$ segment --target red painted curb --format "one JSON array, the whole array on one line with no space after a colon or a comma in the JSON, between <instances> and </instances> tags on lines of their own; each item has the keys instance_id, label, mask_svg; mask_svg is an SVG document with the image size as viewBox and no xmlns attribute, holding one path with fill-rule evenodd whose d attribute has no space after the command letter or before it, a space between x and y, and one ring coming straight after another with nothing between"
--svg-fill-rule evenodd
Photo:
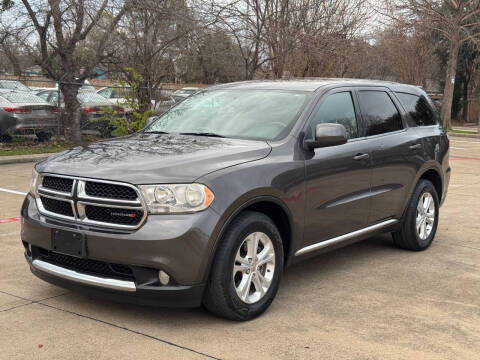
<instances>
[{"instance_id":1,"label":"red painted curb","mask_svg":"<svg viewBox=\"0 0 480 360\"><path fill-rule=\"evenodd\" d=\"M13 217L5 219L0 219L0 224L4 223L8 223L13 222L20 221L21 218L19 217Z\"/></svg>"}]
</instances>

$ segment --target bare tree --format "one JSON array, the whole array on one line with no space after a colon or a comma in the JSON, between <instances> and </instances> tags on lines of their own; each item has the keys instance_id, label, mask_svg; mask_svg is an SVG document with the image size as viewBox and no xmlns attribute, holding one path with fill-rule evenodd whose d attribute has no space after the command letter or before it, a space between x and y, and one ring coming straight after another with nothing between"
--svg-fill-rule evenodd
<instances>
[{"instance_id":1,"label":"bare tree","mask_svg":"<svg viewBox=\"0 0 480 360\"><path fill-rule=\"evenodd\" d=\"M452 101L454 89L456 68L459 49L461 45L467 41L477 41L480 35L480 22L477 15L480 13L480 0L445 0L441 1L429 0L386 0L391 16L397 19L429 29L436 31L444 37L448 43L448 51L449 53L445 78L445 83L441 116L442 122L447 129L450 128Z\"/></svg>"},{"instance_id":2,"label":"bare tree","mask_svg":"<svg viewBox=\"0 0 480 360\"><path fill-rule=\"evenodd\" d=\"M22 29L29 32L25 45L36 62L51 78L58 82L65 101L64 129L66 138L77 143L81 142L80 127L80 107L77 97L78 91L85 79L91 76L96 66L107 56L105 48L110 35L124 15L129 2L127 1L117 4L112 0L44 0L40 1L23 0L10 10L12 17L15 13L19 19L23 20ZM85 46L86 39L92 31L100 26L102 35L96 42L89 44L95 47L88 49L88 56L81 56L80 50Z\"/></svg>"}]
</instances>

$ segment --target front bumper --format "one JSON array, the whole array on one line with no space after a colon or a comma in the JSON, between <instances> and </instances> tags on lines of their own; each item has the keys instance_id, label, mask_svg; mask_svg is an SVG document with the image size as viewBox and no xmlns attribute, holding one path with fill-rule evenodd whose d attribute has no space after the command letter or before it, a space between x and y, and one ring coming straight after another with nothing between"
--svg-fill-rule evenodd
<instances>
[{"instance_id":1,"label":"front bumper","mask_svg":"<svg viewBox=\"0 0 480 360\"><path fill-rule=\"evenodd\" d=\"M141 228L134 231L122 231L97 228L45 217L40 215L32 195L27 195L22 208L22 226L21 237L26 250L25 254L32 272L41 279L63 287L110 299L151 305L192 307L200 305L210 257L213 247L213 234L219 216L212 210L186 215L165 215L149 216ZM52 249L52 229L68 230L84 234L86 238L86 254L82 259L123 265L132 269L132 278L126 279L99 275L51 262L45 255L56 250ZM171 278L169 285L161 285L158 279L158 270L164 270Z\"/></svg>"}]
</instances>

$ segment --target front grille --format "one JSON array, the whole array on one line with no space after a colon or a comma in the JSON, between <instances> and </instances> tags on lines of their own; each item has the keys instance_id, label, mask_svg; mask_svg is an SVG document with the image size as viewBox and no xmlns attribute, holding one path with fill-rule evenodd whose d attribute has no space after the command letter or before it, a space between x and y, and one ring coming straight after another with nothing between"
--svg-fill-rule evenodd
<instances>
[{"instance_id":1,"label":"front grille","mask_svg":"<svg viewBox=\"0 0 480 360\"><path fill-rule=\"evenodd\" d=\"M142 220L144 212L141 210L118 208L104 207L100 206L86 205L85 208L85 212L88 219L96 221L125 225L136 225Z\"/></svg>"},{"instance_id":2,"label":"front grille","mask_svg":"<svg viewBox=\"0 0 480 360\"><path fill-rule=\"evenodd\" d=\"M90 196L95 197L116 199L123 200L137 200L137 194L135 190L130 187L115 184L87 181L85 185L85 193Z\"/></svg>"},{"instance_id":3,"label":"front grille","mask_svg":"<svg viewBox=\"0 0 480 360\"><path fill-rule=\"evenodd\" d=\"M41 258L49 263L74 270L84 273L90 273L92 274L125 279L133 279L133 273L130 267L120 264L116 264L110 263L89 259L77 258L72 256L66 255L43 249L40 249Z\"/></svg>"},{"instance_id":4,"label":"front grille","mask_svg":"<svg viewBox=\"0 0 480 360\"><path fill-rule=\"evenodd\" d=\"M73 179L58 177L49 176L45 176L43 179L42 186L45 188L53 190L58 191L69 193L71 192L73 185Z\"/></svg>"},{"instance_id":5,"label":"front grille","mask_svg":"<svg viewBox=\"0 0 480 360\"><path fill-rule=\"evenodd\" d=\"M59 177L45 173L42 187L37 188L40 195L37 201L40 212L47 216L66 216L77 222L87 225L100 226L121 229L136 229L141 226L145 219L147 214L145 205L138 190L133 185L120 183L72 177L70 178Z\"/></svg>"},{"instance_id":6,"label":"front grille","mask_svg":"<svg viewBox=\"0 0 480 360\"><path fill-rule=\"evenodd\" d=\"M71 203L67 201L63 201L46 197L41 196L40 198L44 208L48 211L54 213L59 214L65 216L74 217L73 211L72 208Z\"/></svg>"}]
</instances>

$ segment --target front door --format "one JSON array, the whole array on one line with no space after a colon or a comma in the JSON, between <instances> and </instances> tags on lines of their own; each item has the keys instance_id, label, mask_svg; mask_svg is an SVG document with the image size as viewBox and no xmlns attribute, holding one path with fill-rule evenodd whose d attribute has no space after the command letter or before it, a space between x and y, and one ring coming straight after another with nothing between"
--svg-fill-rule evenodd
<instances>
[{"instance_id":1,"label":"front door","mask_svg":"<svg viewBox=\"0 0 480 360\"><path fill-rule=\"evenodd\" d=\"M320 123L338 123L344 125L347 131L348 140L346 144L316 149L307 155L306 164L306 207L305 218L304 247L363 228L366 224L369 215L371 170L370 166L371 156L367 143L359 136L359 131L356 101L352 89L344 88L335 90L323 96L312 115L306 137L313 138L316 125Z\"/></svg>"}]
</instances>

